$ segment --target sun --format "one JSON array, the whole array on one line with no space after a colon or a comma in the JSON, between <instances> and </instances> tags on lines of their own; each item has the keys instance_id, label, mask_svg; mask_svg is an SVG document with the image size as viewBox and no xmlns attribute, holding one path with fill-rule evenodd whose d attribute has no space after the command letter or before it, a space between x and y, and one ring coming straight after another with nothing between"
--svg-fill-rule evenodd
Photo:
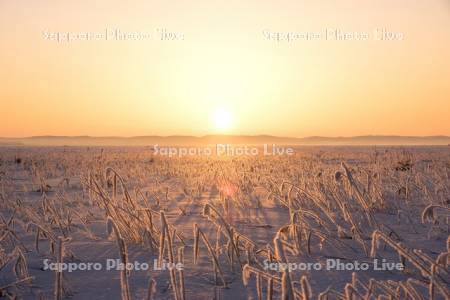
<instances>
[{"instance_id":1,"label":"sun","mask_svg":"<svg viewBox=\"0 0 450 300\"><path fill-rule=\"evenodd\" d=\"M212 121L216 130L221 132L229 130L232 126L232 122L233 120L232 115L229 110L223 107L219 107L214 110L212 114Z\"/></svg>"}]
</instances>

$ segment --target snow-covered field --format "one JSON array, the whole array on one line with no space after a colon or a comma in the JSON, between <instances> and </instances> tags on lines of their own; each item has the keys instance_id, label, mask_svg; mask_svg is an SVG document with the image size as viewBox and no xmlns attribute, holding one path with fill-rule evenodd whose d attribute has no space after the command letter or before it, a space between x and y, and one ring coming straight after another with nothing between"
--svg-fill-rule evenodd
<instances>
[{"instance_id":1,"label":"snow-covered field","mask_svg":"<svg viewBox=\"0 0 450 300\"><path fill-rule=\"evenodd\" d=\"M422 298L450 299L449 251L450 183L450 147L296 147L293 155L267 156L188 156L171 158L153 153L150 147L0 147L0 296L22 299L281 299L362 299L418 299ZM125 260L131 264L128 272L117 265ZM64 270L56 273L57 261Z\"/></svg>"}]
</instances>

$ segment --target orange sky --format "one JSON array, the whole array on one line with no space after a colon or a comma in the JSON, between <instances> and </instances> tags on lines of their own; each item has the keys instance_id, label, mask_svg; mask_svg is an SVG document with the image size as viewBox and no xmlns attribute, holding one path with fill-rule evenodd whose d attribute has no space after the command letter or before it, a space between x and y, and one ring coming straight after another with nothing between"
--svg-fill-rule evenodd
<instances>
[{"instance_id":1,"label":"orange sky","mask_svg":"<svg viewBox=\"0 0 450 300\"><path fill-rule=\"evenodd\" d=\"M133 5L120 1L32 1L0 0L0 101L2 114L0 136L11 137L38 135L111 135L118 136L228 133L233 134L267 134L298 137L311 135L342 136L374 134L419 135L450 135L450 4L447 0L411 1L345 1L236 1L201 0L197 1L134 1ZM366 41L307 40L283 41L268 40L264 32L322 33L328 29L371 34ZM48 37L50 33L111 33L115 28L123 32L149 34L149 38L138 40L92 39L59 42ZM224 109L232 117L228 128L219 130L212 119L218 109ZM374 31L377 27L404 35L402 39L391 41L374 40ZM179 39L161 41L156 33L161 28L177 33Z\"/></svg>"}]
</instances>

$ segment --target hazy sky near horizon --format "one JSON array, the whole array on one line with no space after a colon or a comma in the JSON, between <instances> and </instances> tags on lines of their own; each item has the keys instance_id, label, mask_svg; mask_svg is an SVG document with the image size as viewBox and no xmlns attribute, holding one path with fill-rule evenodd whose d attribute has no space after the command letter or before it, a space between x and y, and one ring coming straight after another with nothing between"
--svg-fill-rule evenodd
<instances>
[{"instance_id":1,"label":"hazy sky near horizon","mask_svg":"<svg viewBox=\"0 0 450 300\"><path fill-rule=\"evenodd\" d=\"M416 135L450 135L450 2L446 0L412 1L399 0L279 1L220 1L216 0L182 1L47 1L0 0L0 93L1 117L0 136L15 137L38 135L56 135L135 136L139 135L265 134L285 136L344 136L374 134ZM334 30L367 40L336 40ZM283 38L288 33L298 33L294 41L276 40L277 32ZM176 33L176 40L161 40L161 31ZM397 33L394 40L381 40L381 32ZM138 36L119 39L118 31ZM317 36L315 40L305 40L306 33ZM71 41L63 40L69 32Z\"/></svg>"}]
</instances>

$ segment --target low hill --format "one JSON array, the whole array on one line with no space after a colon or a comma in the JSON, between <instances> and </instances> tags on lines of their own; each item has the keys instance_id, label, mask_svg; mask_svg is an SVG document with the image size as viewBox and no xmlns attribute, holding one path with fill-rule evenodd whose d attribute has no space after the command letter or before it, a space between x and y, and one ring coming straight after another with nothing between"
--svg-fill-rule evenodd
<instances>
[{"instance_id":1,"label":"low hill","mask_svg":"<svg viewBox=\"0 0 450 300\"><path fill-rule=\"evenodd\" d=\"M283 137L264 135L208 135L199 137L193 136L179 136L151 136L117 137L65 136L37 136L21 138L0 138L0 146L61 146L65 145L70 146L123 146L166 145L200 145L223 144L238 144L259 145L263 144L294 145L450 145L450 136L400 136L374 135L347 137L328 137L314 136L301 138Z\"/></svg>"}]
</instances>

